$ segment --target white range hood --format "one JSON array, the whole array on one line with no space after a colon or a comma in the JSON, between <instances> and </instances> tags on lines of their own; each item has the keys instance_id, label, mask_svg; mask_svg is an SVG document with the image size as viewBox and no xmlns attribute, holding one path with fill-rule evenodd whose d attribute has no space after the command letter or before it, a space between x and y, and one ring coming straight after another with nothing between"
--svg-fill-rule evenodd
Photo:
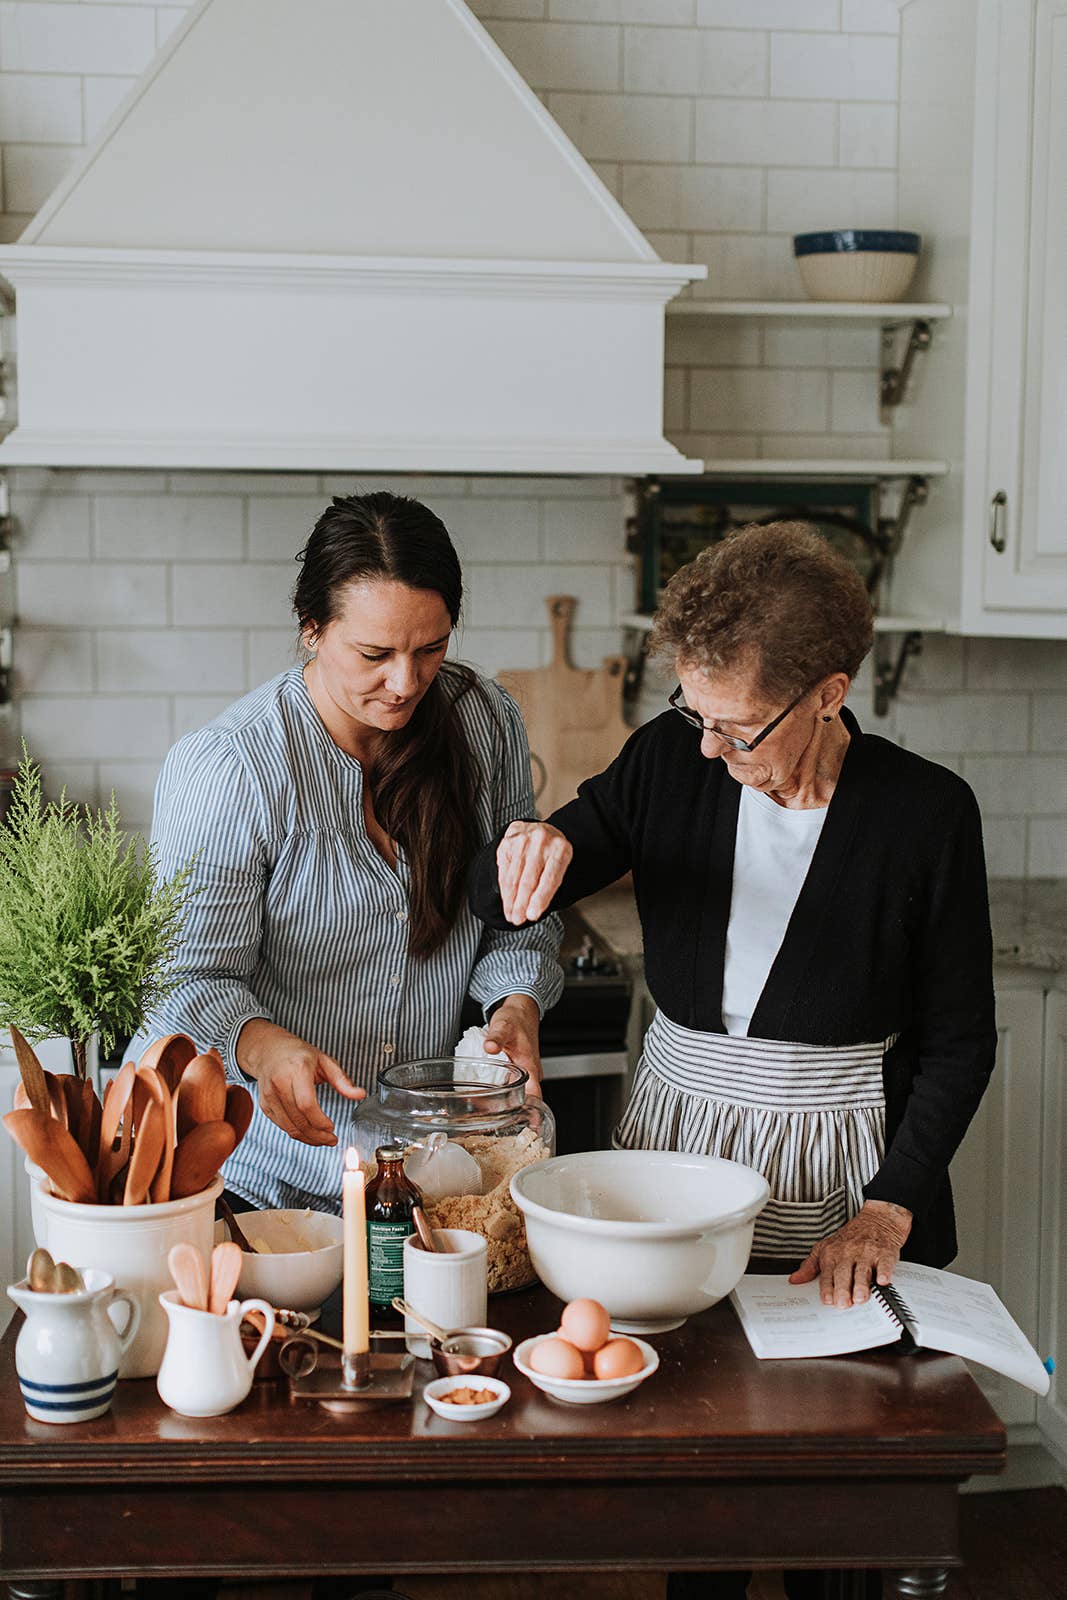
<instances>
[{"instance_id":1,"label":"white range hood","mask_svg":"<svg viewBox=\"0 0 1067 1600\"><path fill-rule=\"evenodd\" d=\"M700 471L662 438L663 306L704 268L663 263L461 0L201 0L135 90L16 244L0 248L0 272L16 292L19 423L0 446L1 465L626 474Z\"/></svg>"}]
</instances>

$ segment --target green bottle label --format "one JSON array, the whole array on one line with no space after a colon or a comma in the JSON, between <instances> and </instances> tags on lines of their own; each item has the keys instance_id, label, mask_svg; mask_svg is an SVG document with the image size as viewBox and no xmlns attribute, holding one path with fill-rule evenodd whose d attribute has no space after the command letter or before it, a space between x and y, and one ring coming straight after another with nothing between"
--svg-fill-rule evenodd
<instances>
[{"instance_id":1,"label":"green bottle label","mask_svg":"<svg viewBox=\"0 0 1067 1600\"><path fill-rule=\"evenodd\" d=\"M409 1221L387 1222L368 1220L367 1225L369 1301L379 1307L390 1307L394 1297L403 1295L403 1242L413 1231Z\"/></svg>"}]
</instances>

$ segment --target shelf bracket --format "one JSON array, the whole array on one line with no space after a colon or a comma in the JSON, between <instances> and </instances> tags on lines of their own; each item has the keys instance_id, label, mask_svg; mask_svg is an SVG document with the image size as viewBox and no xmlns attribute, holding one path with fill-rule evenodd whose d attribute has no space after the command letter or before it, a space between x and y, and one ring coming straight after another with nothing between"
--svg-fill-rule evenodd
<instances>
[{"instance_id":1,"label":"shelf bracket","mask_svg":"<svg viewBox=\"0 0 1067 1600\"><path fill-rule=\"evenodd\" d=\"M895 661L892 650L892 641L896 636L888 634L878 635L875 640L874 711L879 718L887 715L891 704L898 694L905 667L910 656L921 654L924 637L920 631L914 630L900 636Z\"/></svg>"},{"instance_id":2,"label":"shelf bracket","mask_svg":"<svg viewBox=\"0 0 1067 1600\"><path fill-rule=\"evenodd\" d=\"M897 324L885 323L882 328L882 351L883 357L880 384L881 407L887 410L896 407L904 399L916 355L929 348L932 336L930 322L916 318L911 324L910 332L902 360L899 365L894 362Z\"/></svg>"},{"instance_id":3,"label":"shelf bracket","mask_svg":"<svg viewBox=\"0 0 1067 1600\"><path fill-rule=\"evenodd\" d=\"M886 557L892 559L900 550L913 509L926 503L929 496L929 479L919 475L912 475L907 481L896 508L895 516L889 517L879 517L878 527Z\"/></svg>"}]
</instances>

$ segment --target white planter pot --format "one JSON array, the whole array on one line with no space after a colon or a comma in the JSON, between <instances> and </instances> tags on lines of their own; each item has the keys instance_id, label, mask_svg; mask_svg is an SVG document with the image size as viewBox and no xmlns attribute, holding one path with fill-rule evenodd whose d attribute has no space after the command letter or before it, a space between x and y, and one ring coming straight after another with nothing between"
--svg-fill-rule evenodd
<instances>
[{"instance_id":1,"label":"white planter pot","mask_svg":"<svg viewBox=\"0 0 1067 1600\"><path fill-rule=\"evenodd\" d=\"M141 1306L141 1322L135 1337L122 1356L119 1378L152 1377L158 1373L167 1340L167 1322L158 1295L174 1286L166 1262L173 1244L187 1241L200 1250L207 1264L213 1247L214 1204L224 1185L220 1175L208 1189L189 1197L160 1204L124 1206L76 1204L52 1195L43 1184L35 1185L37 1202L43 1219L44 1238L40 1242L57 1261L62 1260L80 1268L93 1267L112 1274L118 1289L126 1290Z\"/></svg>"}]
</instances>

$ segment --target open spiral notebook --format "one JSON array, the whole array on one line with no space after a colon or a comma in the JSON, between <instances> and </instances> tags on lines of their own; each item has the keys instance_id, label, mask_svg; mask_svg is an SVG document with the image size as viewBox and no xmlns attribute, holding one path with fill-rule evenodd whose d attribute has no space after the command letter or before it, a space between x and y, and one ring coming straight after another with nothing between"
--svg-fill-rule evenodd
<instances>
[{"instance_id":1,"label":"open spiral notebook","mask_svg":"<svg viewBox=\"0 0 1067 1600\"><path fill-rule=\"evenodd\" d=\"M806 1358L851 1353L892 1343L909 1333L917 1346L951 1353L986 1366L1042 1395L1050 1388L1049 1371L990 1285L931 1267L901 1261L895 1269L891 1286L873 1288L871 1300L846 1310L822 1304L818 1281L794 1286L783 1276L747 1274L730 1296L754 1353L761 1359Z\"/></svg>"}]
</instances>

